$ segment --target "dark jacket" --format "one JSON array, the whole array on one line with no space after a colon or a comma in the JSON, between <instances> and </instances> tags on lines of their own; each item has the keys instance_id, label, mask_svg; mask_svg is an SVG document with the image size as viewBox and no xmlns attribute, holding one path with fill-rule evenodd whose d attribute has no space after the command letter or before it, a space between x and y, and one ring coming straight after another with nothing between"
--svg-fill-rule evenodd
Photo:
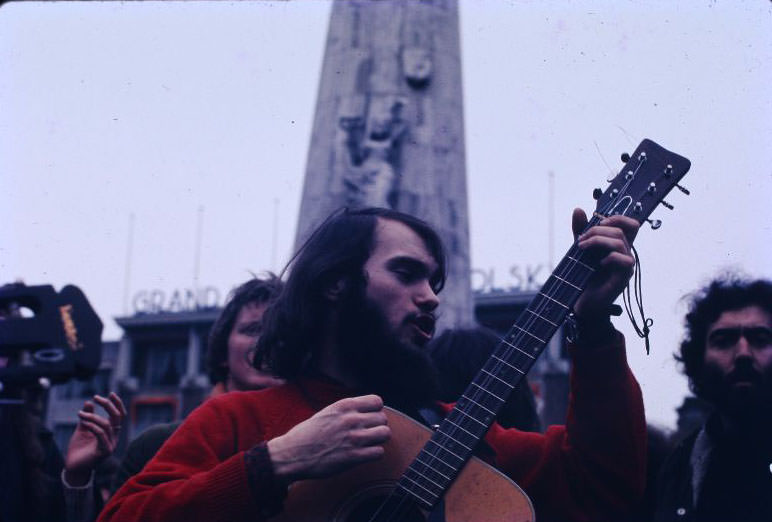
<instances>
[{"instance_id":1,"label":"dark jacket","mask_svg":"<svg viewBox=\"0 0 772 522\"><path fill-rule=\"evenodd\" d=\"M754 522L772 522L772 442L762 437L748 437L740 439L723 434L718 417L712 416L703 427L680 442L666 460L659 475L655 522L731 521Z\"/></svg>"}]
</instances>

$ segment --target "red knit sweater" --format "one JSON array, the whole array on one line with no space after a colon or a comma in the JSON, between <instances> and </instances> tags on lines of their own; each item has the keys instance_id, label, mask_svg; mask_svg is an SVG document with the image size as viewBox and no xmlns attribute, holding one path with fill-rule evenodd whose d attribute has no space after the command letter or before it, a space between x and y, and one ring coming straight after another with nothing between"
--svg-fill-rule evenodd
<instances>
[{"instance_id":1,"label":"red knit sweater","mask_svg":"<svg viewBox=\"0 0 772 522\"><path fill-rule=\"evenodd\" d=\"M538 520L621 520L642 494L645 478L646 435L642 400L639 388L626 363L622 335L618 334L616 343L606 347L576 350L571 377L571 393L566 426L550 426L544 434L522 432L493 425L485 440L494 449L496 466L521 485L533 502ZM319 380L302 380L276 388L253 392L235 392L210 399L193 412L142 471L127 482L110 501L98 521L216 521L255 520L276 489L270 473L263 474L263 483L249 485L244 453L260 443L281 435L325 406L352 393L339 385Z\"/></svg>"}]
</instances>

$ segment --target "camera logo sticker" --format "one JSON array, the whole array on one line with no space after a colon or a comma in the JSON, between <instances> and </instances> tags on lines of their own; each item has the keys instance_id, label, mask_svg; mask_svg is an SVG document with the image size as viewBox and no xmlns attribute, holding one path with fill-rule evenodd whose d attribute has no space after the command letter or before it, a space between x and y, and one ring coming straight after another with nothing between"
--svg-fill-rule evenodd
<instances>
[{"instance_id":1,"label":"camera logo sticker","mask_svg":"<svg viewBox=\"0 0 772 522\"><path fill-rule=\"evenodd\" d=\"M73 321L71 313L72 311L72 305L68 304L59 307L61 317L67 342L72 351L76 351L82 348L83 344L78 341L77 329Z\"/></svg>"}]
</instances>

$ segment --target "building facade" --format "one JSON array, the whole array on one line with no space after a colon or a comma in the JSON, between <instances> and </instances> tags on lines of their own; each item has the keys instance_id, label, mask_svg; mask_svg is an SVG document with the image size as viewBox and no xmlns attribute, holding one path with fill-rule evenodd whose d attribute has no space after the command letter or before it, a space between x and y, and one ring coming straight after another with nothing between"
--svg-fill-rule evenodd
<instances>
[{"instance_id":1,"label":"building facade","mask_svg":"<svg viewBox=\"0 0 772 522\"><path fill-rule=\"evenodd\" d=\"M209 332L220 311L219 307L204 309L173 312L160 310L153 313L137 313L132 316L115 318L124 332L121 341L104 342L102 361L99 371L88 381L72 380L52 388L47 407L47 426L54 432L57 443L63 452L77 422L77 412L86 400L96 394L105 395L115 390L125 403L128 414L116 454L121 454L128 442L152 424L182 420L209 395L211 388L205 367L205 355ZM567 362L562 334L559 330L529 375L528 381L534 392L543 426L564 422L568 398ZM533 297L533 292L498 291L475 294L474 309L477 323L504 334Z\"/></svg>"}]
</instances>

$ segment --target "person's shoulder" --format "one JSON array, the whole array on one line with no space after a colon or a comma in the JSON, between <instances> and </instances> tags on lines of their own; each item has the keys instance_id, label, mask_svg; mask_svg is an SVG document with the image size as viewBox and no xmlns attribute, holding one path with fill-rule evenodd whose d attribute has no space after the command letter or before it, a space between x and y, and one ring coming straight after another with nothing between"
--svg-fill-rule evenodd
<instances>
[{"instance_id":1,"label":"person's shoulder","mask_svg":"<svg viewBox=\"0 0 772 522\"><path fill-rule=\"evenodd\" d=\"M182 421L167 423L161 423L152 425L143 431L130 442L126 450L124 461L139 458L143 464L152 457L164 443L174 432L178 428Z\"/></svg>"},{"instance_id":2,"label":"person's shoulder","mask_svg":"<svg viewBox=\"0 0 772 522\"><path fill-rule=\"evenodd\" d=\"M239 391L232 391L210 398L202 404L202 407L218 410L222 412L233 411L239 411L246 408L251 409L267 406L276 407L280 405L292 402L297 399L297 387L291 384L283 384L279 386L259 390Z\"/></svg>"},{"instance_id":3,"label":"person's shoulder","mask_svg":"<svg viewBox=\"0 0 772 522\"><path fill-rule=\"evenodd\" d=\"M147 441L160 440L165 440L178 428L182 421L175 421L177 422L163 423L152 425L146 429L135 438L132 443L140 444Z\"/></svg>"}]
</instances>

